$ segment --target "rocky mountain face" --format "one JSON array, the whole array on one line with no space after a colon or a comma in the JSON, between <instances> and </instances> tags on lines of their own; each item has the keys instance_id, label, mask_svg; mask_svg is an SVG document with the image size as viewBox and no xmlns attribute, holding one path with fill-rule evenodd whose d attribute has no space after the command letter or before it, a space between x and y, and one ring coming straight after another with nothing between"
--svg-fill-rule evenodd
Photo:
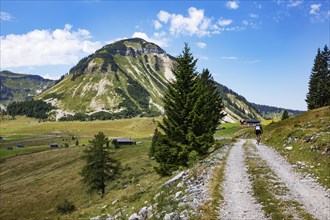
<instances>
[{"instance_id":1,"label":"rocky mountain face","mask_svg":"<svg viewBox=\"0 0 330 220\"><path fill-rule=\"evenodd\" d=\"M249 102L242 96L233 91L227 87L218 83L218 89L223 99L225 106L225 111L227 114L224 119L224 121L229 122L235 122L239 121L243 119L261 119L264 117L259 113L259 109L254 106Z\"/></svg>"},{"instance_id":2,"label":"rocky mountain face","mask_svg":"<svg viewBox=\"0 0 330 220\"><path fill-rule=\"evenodd\" d=\"M5 108L10 102L15 101L22 101L26 100L31 99L35 96L43 92L55 84L55 80L44 79L43 77L36 75L31 75L15 73L8 71L0 71L0 103L1 108Z\"/></svg>"},{"instance_id":3,"label":"rocky mountain face","mask_svg":"<svg viewBox=\"0 0 330 220\"><path fill-rule=\"evenodd\" d=\"M72 68L67 76L60 82L48 90L37 97L51 103L59 109L61 115L66 114L82 113L91 114L98 112L107 112L113 114L121 114L122 117L133 117L138 115L151 116L159 114L163 111L162 104L162 98L169 80L175 80L171 70L175 62L175 58L168 54L161 48L157 45L138 38L118 41L105 46L89 56L82 59ZM244 97L240 96L226 87L219 84L218 87L225 101L227 115L225 120L230 122L237 121L243 118L263 118L258 112Z\"/></svg>"},{"instance_id":4,"label":"rocky mountain face","mask_svg":"<svg viewBox=\"0 0 330 220\"><path fill-rule=\"evenodd\" d=\"M162 111L162 104L161 99L164 91L169 80L173 79L171 69L175 59L169 55L163 50L155 44L147 42L141 39L130 39L116 42L100 49L93 54L83 59L75 66L70 71L67 77L49 90L38 97L69 113L83 112L89 114L100 111L112 113L116 113L120 112L125 116L129 117L144 114L150 114Z\"/></svg>"}]
</instances>

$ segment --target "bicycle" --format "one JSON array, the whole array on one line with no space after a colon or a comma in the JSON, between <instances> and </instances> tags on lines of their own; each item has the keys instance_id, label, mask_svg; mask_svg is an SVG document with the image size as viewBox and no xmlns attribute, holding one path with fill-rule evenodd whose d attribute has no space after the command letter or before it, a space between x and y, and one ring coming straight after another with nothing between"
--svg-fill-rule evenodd
<instances>
[{"instance_id":1,"label":"bicycle","mask_svg":"<svg viewBox=\"0 0 330 220\"><path fill-rule=\"evenodd\" d=\"M257 134L257 144L259 145L261 138L261 134L259 134L261 133Z\"/></svg>"}]
</instances>

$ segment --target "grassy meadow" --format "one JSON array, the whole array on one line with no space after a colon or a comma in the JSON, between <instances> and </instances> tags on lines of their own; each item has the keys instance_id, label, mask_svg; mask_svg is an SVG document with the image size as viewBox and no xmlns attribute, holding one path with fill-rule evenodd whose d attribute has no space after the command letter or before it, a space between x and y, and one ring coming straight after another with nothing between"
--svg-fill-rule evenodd
<instances>
[{"instance_id":1,"label":"grassy meadow","mask_svg":"<svg viewBox=\"0 0 330 220\"><path fill-rule=\"evenodd\" d=\"M148 153L151 142L151 137L157 125L157 121L151 118L140 118L112 121L78 122L38 122L38 120L19 116L16 120L7 120L1 121L1 131L0 162L0 219L87 219L93 215L97 216L103 211L109 213L114 209L122 206L126 203L131 206L131 212L137 211L133 207L139 208L143 205L145 197L153 190L157 190L159 185L165 181L156 174L153 168L156 164L154 160L149 159ZM123 170L120 179L109 184L107 195L102 200L98 194L89 194L81 182L81 177L79 173L84 163L82 158L84 146L88 145L88 141L92 139L100 130L110 137L129 137L141 142L141 144L130 146L125 146L114 150L113 156L121 161ZM65 199L71 201L78 210L69 215L62 215L57 212L55 207ZM50 149L48 145L55 142L62 146L57 149ZM24 144L24 148L16 148L17 143ZM13 146L14 150L7 150L7 146ZM113 201L118 199L118 203L112 205ZM65 142L70 147L63 148ZM101 210L105 204L109 207ZM79 145L75 146L78 139Z\"/></svg>"},{"instance_id":2,"label":"grassy meadow","mask_svg":"<svg viewBox=\"0 0 330 220\"><path fill-rule=\"evenodd\" d=\"M160 191L159 186L171 177L161 178L154 170L156 162L148 157L148 153L151 143L151 138L160 118L137 118L121 120L84 122L40 122L36 119L18 117L14 120L7 119L1 121L0 170L0 219L89 219L90 217L121 212L124 206L129 215L138 211L141 207L150 205L155 195ZM282 121L263 121L264 131L262 142L274 148L287 158L292 165L302 161L305 166L295 166L299 171L312 173L324 187L330 188L330 154L327 150L330 142L330 107L325 107ZM120 178L110 183L107 188L106 195L102 198L96 193L89 194L81 181L80 171L84 164L82 157L84 149L99 131L104 132L109 138L116 137L129 137L141 142L141 144L130 146L123 146L118 149L113 149L113 156L121 161L122 171ZM220 125L221 129L216 131L215 137L223 138L222 143L230 142L237 137L254 138L253 128L243 128L237 123L226 123ZM61 203L66 199L75 204L76 210L69 214L61 214L56 210L57 204ZM61 147L57 149L49 149L49 143L58 143ZM294 150L288 151L284 149L288 146L292 146ZM17 148L16 144L24 144L25 148ZM7 146L14 146L14 150L7 150ZM211 183L217 188L217 181ZM161 202L166 204L171 202L165 200ZM216 193L214 197L222 197Z\"/></svg>"},{"instance_id":3,"label":"grassy meadow","mask_svg":"<svg viewBox=\"0 0 330 220\"><path fill-rule=\"evenodd\" d=\"M157 125L157 119L149 118L138 118L121 120L105 121L81 122L76 121L70 122L40 122L36 119L24 117L17 117L16 121L8 119L1 121L1 130L0 135L2 138L0 148L0 158L6 158L12 156L42 151L49 149L49 143L56 143L63 148L66 144L71 147L76 145L77 139L79 146L87 145L89 140L100 131L104 132L109 137L128 137L136 139L151 137ZM16 144L23 144L25 148L16 148ZM8 146L13 146L14 150L10 151L6 150Z\"/></svg>"},{"instance_id":4,"label":"grassy meadow","mask_svg":"<svg viewBox=\"0 0 330 220\"><path fill-rule=\"evenodd\" d=\"M151 143L151 138L160 118L139 118L109 121L77 122L40 122L36 119L17 116L16 120L6 119L1 122L1 129L0 162L0 198L1 202L0 211L0 219L85 219L107 213L116 213L124 206L129 214L138 212L141 207L151 205L150 203L159 191L159 186L169 179L160 177L154 170L156 162L148 157L149 150ZM85 163L82 159L83 150L99 131L103 132L109 137L129 137L142 143L131 146L123 146L118 149L113 149L113 156L121 161L122 171L120 178L108 184L106 195L102 198L96 193L88 193L81 181L80 171ZM75 205L76 210L70 214L61 214L57 212L57 205L61 203L66 199ZM237 125L223 124L227 128L217 132L217 136L224 136L233 137L230 133L237 130ZM58 143L61 147L57 149L49 149L49 143ZM24 144L24 148L17 148L16 144ZM158 200L165 205L171 201ZM7 146L13 146L13 150L7 150ZM69 147L64 147L65 143Z\"/></svg>"}]
</instances>

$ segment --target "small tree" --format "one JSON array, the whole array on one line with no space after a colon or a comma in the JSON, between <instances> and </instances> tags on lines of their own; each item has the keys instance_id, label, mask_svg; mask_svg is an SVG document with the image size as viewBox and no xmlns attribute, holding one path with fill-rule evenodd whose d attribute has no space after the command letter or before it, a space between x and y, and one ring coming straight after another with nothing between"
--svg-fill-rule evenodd
<instances>
[{"instance_id":1,"label":"small tree","mask_svg":"<svg viewBox=\"0 0 330 220\"><path fill-rule=\"evenodd\" d=\"M63 202L57 205L57 211L60 213L65 214L70 213L76 210L76 208L74 204L70 201L66 199Z\"/></svg>"},{"instance_id":2,"label":"small tree","mask_svg":"<svg viewBox=\"0 0 330 220\"><path fill-rule=\"evenodd\" d=\"M95 135L93 140L89 141L91 146L87 148L84 152L85 152L85 157L86 163L81 172L83 178L83 182L88 186L89 190L93 191L100 192L102 197L105 193L105 190L107 182L115 179L119 175L120 167L120 162L117 160L111 157L110 145L109 139L105 136L103 132L99 132L97 135Z\"/></svg>"},{"instance_id":3,"label":"small tree","mask_svg":"<svg viewBox=\"0 0 330 220\"><path fill-rule=\"evenodd\" d=\"M284 120L288 118L289 118L289 114L287 110L284 110L282 116L282 120Z\"/></svg>"}]
</instances>

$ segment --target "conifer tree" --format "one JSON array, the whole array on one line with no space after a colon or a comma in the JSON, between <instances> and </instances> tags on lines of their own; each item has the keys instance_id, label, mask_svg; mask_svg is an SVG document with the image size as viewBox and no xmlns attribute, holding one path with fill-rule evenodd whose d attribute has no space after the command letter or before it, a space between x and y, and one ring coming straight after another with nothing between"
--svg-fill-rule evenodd
<instances>
[{"instance_id":1,"label":"conifer tree","mask_svg":"<svg viewBox=\"0 0 330 220\"><path fill-rule=\"evenodd\" d=\"M193 96L196 100L194 102L194 106L190 114L191 125L189 128L188 138L190 150L193 150L199 153L200 157L201 156L205 155L214 142L214 136L215 130L218 124L220 119L225 116L222 112L224 108L220 94L217 89L217 87L211 75L206 68L198 78L197 82L195 85Z\"/></svg>"},{"instance_id":2,"label":"conifer tree","mask_svg":"<svg viewBox=\"0 0 330 220\"><path fill-rule=\"evenodd\" d=\"M94 139L90 141L91 146L84 150L86 163L81 172L82 178L83 176L83 181L91 191L100 192L102 197L105 193L105 189L108 181L114 180L119 174L120 168L120 162L112 157L111 156L109 140L102 132L100 132L94 136Z\"/></svg>"},{"instance_id":3,"label":"conifer tree","mask_svg":"<svg viewBox=\"0 0 330 220\"><path fill-rule=\"evenodd\" d=\"M306 101L309 109L313 109L328 105L330 105L330 74L329 70L330 60L330 52L326 44L322 53L319 47L317 54L315 58L314 63L311 74L309 84L309 91L307 95Z\"/></svg>"},{"instance_id":4,"label":"conifer tree","mask_svg":"<svg viewBox=\"0 0 330 220\"><path fill-rule=\"evenodd\" d=\"M284 110L282 116L282 120L284 120L288 118L289 118L289 114L287 110Z\"/></svg>"},{"instance_id":5,"label":"conifer tree","mask_svg":"<svg viewBox=\"0 0 330 220\"><path fill-rule=\"evenodd\" d=\"M187 147L188 142L187 135L190 124L189 115L193 106L193 91L197 76L196 67L197 60L193 56L187 44L185 44L182 54L177 57L177 62L172 71L175 77L175 81L171 81L169 84L163 100L164 106L165 116L162 124L159 125L165 135L160 135L159 140L157 143L157 150L155 154L155 158L160 165L156 169L157 172L163 175L168 175L180 166L187 166L187 162L189 151Z\"/></svg>"},{"instance_id":6,"label":"conifer tree","mask_svg":"<svg viewBox=\"0 0 330 220\"><path fill-rule=\"evenodd\" d=\"M189 158L193 155L196 159L196 155L201 156L205 155L214 141L213 137L215 130L220 118L224 116L221 112L223 109L222 100L215 84L208 70L205 70L200 76L196 71L196 60L190 52L190 48L186 44L182 53L177 59L177 64L173 69L176 80L169 83L168 89L164 97L164 105L165 115L163 121L159 126L164 133L158 136L155 157L159 165L155 170L162 175L169 175L180 166L188 166Z\"/></svg>"}]
</instances>

